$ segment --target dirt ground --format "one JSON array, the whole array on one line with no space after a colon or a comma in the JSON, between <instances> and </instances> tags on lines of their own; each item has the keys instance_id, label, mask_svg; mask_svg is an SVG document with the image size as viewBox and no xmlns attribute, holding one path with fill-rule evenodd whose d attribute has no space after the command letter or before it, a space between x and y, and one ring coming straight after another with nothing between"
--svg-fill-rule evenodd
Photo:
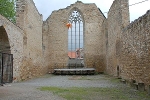
<instances>
[{"instance_id":1,"label":"dirt ground","mask_svg":"<svg viewBox=\"0 0 150 100\"><path fill-rule=\"evenodd\" d=\"M53 92L41 91L38 88L45 86L58 87L80 87L92 87L103 88L107 88L111 87L121 89L125 90L125 94L132 97L133 98L129 100L150 100L149 96L145 97L144 98L137 94L136 93L137 90L134 89L129 87L129 86L118 81L120 80L115 78L107 75L101 75L83 76L57 76L48 74L37 78L35 78L30 80L17 83L5 84L4 86L0 86L0 100L66 100L62 97L57 95L52 93ZM106 94L106 98L101 98L100 94L97 100L113 100L110 98L106 99L107 97L107 95ZM128 89L128 90L125 89L129 88Z\"/></svg>"}]
</instances>

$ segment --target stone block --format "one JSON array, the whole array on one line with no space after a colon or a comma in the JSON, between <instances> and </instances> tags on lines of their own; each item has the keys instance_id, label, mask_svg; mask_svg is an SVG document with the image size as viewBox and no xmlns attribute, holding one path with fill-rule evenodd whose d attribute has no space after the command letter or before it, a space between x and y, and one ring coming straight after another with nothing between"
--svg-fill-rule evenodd
<instances>
[{"instance_id":1,"label":"stone block","mask_svg":"<svg viewBox=\"0 0 150 100\"><path fill-rule=\"evenodd\" d=\"M143 83L138 83L138 90L141 91L145 91L145 84Z\"/></svg>"},{"instance_id":2,"label":"stone block","mask_svg":"<svg viewBox=\"0 0 150 100\"><path fill-rule=\"evenodd\" d=\"M148 85L148 93L150 96L150 85Z\"/></svg>"},{"instance_id":3,"label":"stone block","mask_svg":"<svg viewBox=\"0 0 150 100\"><path fill-rule=\"evenodd\" d=\"M125 79L121 79L120 81L125 84L126 84L126 80Z\"/></svg>"}]
</instances>

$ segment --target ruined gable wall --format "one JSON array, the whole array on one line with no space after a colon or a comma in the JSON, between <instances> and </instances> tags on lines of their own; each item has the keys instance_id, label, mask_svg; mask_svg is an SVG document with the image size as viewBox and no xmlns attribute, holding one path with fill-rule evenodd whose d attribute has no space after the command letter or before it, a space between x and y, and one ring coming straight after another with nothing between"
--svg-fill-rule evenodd
<instances>
[{"instance_id":1,"label":"ruined gable wall","mask_svg":"<svg viewBox=\"0 0 150 100\"><path fill-rule=\"evenodd\" d=\"M58 66L57 67L59 66L59 68L64 66L66 65L67 60L66 55L67 57L67 35L68 33L66 25L67 21L67 12L64 10L60 10L58 11L53 11L51 15L47 21L45 23L44 21L43 28L43 41L45 49L44 52L44 57L46 65L49 67L49 71L53 71L51 70L56 64L56 62Z\"/></svg>"},{"instance_id":2,"label":"ruined gable wall","mask_svg":"<svg viewBox=\"0 0 150 100\"><path fill-rule=\"evenodd\" d=\"M51 67L49 68L56 67L54 66L56 63L62 66L67 64L68 60L68 29L66 26L67 22L68 24L68 19L69 15L73 8L75 8L79 9L82 14L84 18L84 45L85 59L85 63L87 67L94 67L94 63L98 70L103 71L104 64L102 63L105 56L104 54L103 56L103 52L102 43L103 39L101 36L102 23L105 18L104 17L96 6L95 4L83 4L83 3L78 1L74 4L70 6L65 9L61 9L57 11L52 12L51 16L49 17L45 23L46 25L46 22L48 26L44 25L43 27L44 27L45 32L42 32L45 34L45 38L47 38L48 42L46 46L45 45L45 49L48 48L49 54L47 51L47 61L49 61L49 64L47 64Z\"/></svg>"},{"instance_id":3,"label":"ruined gable wall","mask_svg":"<svg viewBox=\"0 0 150 100\"><path fill-rule=\"evenodd\" d=\"M17 3L18 7L17 8L17 25L23 29L25 33L24 40L24 54L26 58L22 67L21 76L23 80L29 78L43 74L47 72L47 70L44 66L43 59L42 42L42 26L43 22L42 20L42 16L37 10L33 1L34 0L18 0Z\"/></svg>"},{"instance_id":4,"label":"ruined gable wall","mask_svg":"<svg viewBox=\"0 0 150 100\"><path fill-rule=\"evenodd\" d=\"M122 39L121 46L120 58L121 68L121 73L120 73L122 78L124 79L131 80L129 81L134 80L138 83L138 82L142 82L149 86L150 82L150 51L149 53L150 49L150 11L147 12L147 13L138 19L133 22L126 28L124 30L121 35L121 41Z\"/></svg>"},{"instance_id":5,"label":"ruined gable wall","mask_svg":"<svg viewBox=\"0 0 150 100\"><path fill-rule=\"evenodd\" d=\"M9 42L11 52L9 53L13 54L13 78L14 80L12 81L16 81L20 80L20 72L24 56L23 55L23 40L24 32L18 27L17 27L12 23L4 17L0 15L0 26L3 26L6 32L7 33L3 33L6 34L7 34ZM0 36L2 38L4 37L2 36L4 35Z\"/></svg>"},{"instance_id":6,"label":"ruined gable wall","mask_svg":"<svg viewBox=\"0 0 150 100\"><path fill-rule=\"evenodd\" d=\"M108 48L107 53L107 63L106 72L112 75L117 75L117 66L119 66L118 56L117 54L119 51L119 45L118 45L120 41L120 35L122 31L122 29L128 25L129 23L129 13L128 0L115 0L112 5L108 13L108 20L107 18L108 26L108 41L107 50Z\"/></svg>"},{"instance_id":7,"label":"ruined gable wall","mask_svg":"<svg viewBox=\"0 0 150 100\"><path fill-rule=\"evenodd\" d=\"M84 43L85 42L84 46L85 52L85 63L87 67L94 67L96 68L98 72L103 72L105 67L105 56L104 52L105 52L103 48L104 48L103 42L105 41L103 37L104 34L100 31L102 31L102 24L105 18L103 14L101 12L97 7L95 4L89 4L88 6L88 3L85 7L85 11L83 12L85 23L85 39Z\"/></svg>"}]
</instances>

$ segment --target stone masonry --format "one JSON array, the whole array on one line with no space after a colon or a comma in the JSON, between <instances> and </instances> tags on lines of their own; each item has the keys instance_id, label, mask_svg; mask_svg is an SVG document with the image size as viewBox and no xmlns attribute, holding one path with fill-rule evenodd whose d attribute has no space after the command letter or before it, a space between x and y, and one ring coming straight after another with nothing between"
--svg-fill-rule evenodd
<instances>
[{"instance_id":1,"label":"stone masonry","mask_svg":"<svg viewBox=\"0 0 150 100\"><path fill-rule=\"evenodd\" d=\"M60 65L57 67L62 68L64 64L65 65L66 65L68 61L68 37L68 29L66 26L66 25L68 22L69 15L73 10L78 9L81 13L84 19L84 49L85 61L86 67L97 67L97 70L103 72L105 66L103 62L104 62L105 57L103 49L104 44L99 44L103 42L104 36L102 32L101 33L102 27L102 23L105 18L103 14L101 12L96 6L95 4L83 4L83 3L79 1L74 4L71 5L64 9L56 10L58 11L53 11L49 18L44 22L43 29L43 41L45 49L46 62L47 62L50 69L56 64Z\"/></svg>"},{"instance_id":2,"label":"stone masonry","mask_svg":"<svg viewBox=\"0 0 150 100\"><path fill-rule=\"evenodd\" d=\"M52 12L52 14L48 17L46 21L42 21L42 15L38 11L33 1L34 0L17 0L16 5L16 24L11 23L9 20L0 15L0 52L13 54L13 67L14 65L13 73L14 81L19 81L24 80L38 76L49 72L53 72L53 68L63 68L67 65L68 59L68 29L66 25L69 19L69 15L76 9L80 12L83 18L84 32L84 59L85 67L95 67L97 72L104 72L111 75L124 79L130 82L134 81L138 83L145 83L145 88L147 91L150 84L150 70L149 66L150 54L149 49L150 41L149 43L150 31L150 11L138 19L131 23L130 24L129 17L129 0L115 0L109 10L107 18L106 18L98 7L94 4L90 3L89 4L85 4L79 1L63 9L60 9Z\"/></svg>"},{"instance_id":3,"label":"stone masonry","mask_svg":"<svg viewBox=\"0 0 150 100\"><path fill-rule=\"evenodd\" d=\"M26 80L24 79L30 78L44 74L47 72L47 69L44 64L43 59L43 54L42 37L42 26L43 22L42 20L42 16L37 10L33 1L31 0L18 0L17 3L17 15L16 22L17 26L18 26L24 30L24 34L23 39L24 39L23 43L24 47L24 57L21 68L21 74L20 76L21 80Z\"/></svg>"},{"instance_id":4,"label":"stone masonry","mask_svg":"<svg viewBox=\"0 0 150 100\"><path fill-rule=\"evenodd\" d=\"M117 56L118 51L119 47L116 45L118 44L120 40L120 36L123 29L125 27L128 25L129 25L129 11L128 0L115 0L112 5L108 13L107 24L108 22L107 27L108 31L107 35L108 34L106 38L107 38L107 55L106 53L107 59L106 57L107 61L107 66L106 71L110 74L116 76L118 75L116 73L117 69L116 71L118 64L119 66L119 60Z\"/></svg>"},{"instance_id":5,"label":"stone masonry","mask_svg":"<svg viewBox=\"0 0 150 100\"><path fill-rule=\"evenodd\" d=\"M0 41L1 47L3 47L3 45L6 49L7 47L7 50L2 48L1 48L1 52L5 53L9 53L13 54L13 77L15 77L15 80L13 81L20 80L21 68L23 60L24 55L23 52L23 38L24 32L18 27L2 16L0 15Z\"/></svg>"},{"instance_id":6,"label":"stone masonry","mask_svg":"<svg viewBox=\"0 0 150 100\"><path fill-rule=\"evenodd\" d=\"M138 19L133 22L124 29L121 34L121 41L120 46L121 48L119 54L120 61L121 67L120 65L121 73L121 77L129 81L134 80L138 83L146 83L144 84L148 87L150 84L150 66L149 68L150 62L150 42L150 11L147 11L147 13Z\"/></svg>"}]
</instances>

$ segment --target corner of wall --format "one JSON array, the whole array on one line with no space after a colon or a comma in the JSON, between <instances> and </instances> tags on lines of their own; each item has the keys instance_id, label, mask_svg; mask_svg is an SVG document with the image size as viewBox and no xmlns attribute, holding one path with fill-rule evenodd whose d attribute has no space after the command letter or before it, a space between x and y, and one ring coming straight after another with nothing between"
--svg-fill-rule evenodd
<instances>
[{"instance_id":1,"label":"corner of wall","mask_svg":"<svg viewBox=\"0 0 150 100\"><path fill-rule=\"evenodd\" d=\"M117 66L119 66L118 49L119 51L118 45L120 41L121 34L124 28L128 26L129 24L129 0L114 0L114 1L108 13L108 19L107 17L108 22L108 26L107 24L108 30L108 38L107 59L107 70L109 74L116 76L117 74Z\"/></svg>"},{"instance_id":2,"label":"corner of wall","mask_svg":"<svg viewBox=\"0 0 150 100\"><path fill-rule=\"evenodd\" d=\"M122 24L122 29L124 29L126 27L130 24L130 20L129 7L129 0L121 0L121 10Z\"/></svg>"}]
</instances>

